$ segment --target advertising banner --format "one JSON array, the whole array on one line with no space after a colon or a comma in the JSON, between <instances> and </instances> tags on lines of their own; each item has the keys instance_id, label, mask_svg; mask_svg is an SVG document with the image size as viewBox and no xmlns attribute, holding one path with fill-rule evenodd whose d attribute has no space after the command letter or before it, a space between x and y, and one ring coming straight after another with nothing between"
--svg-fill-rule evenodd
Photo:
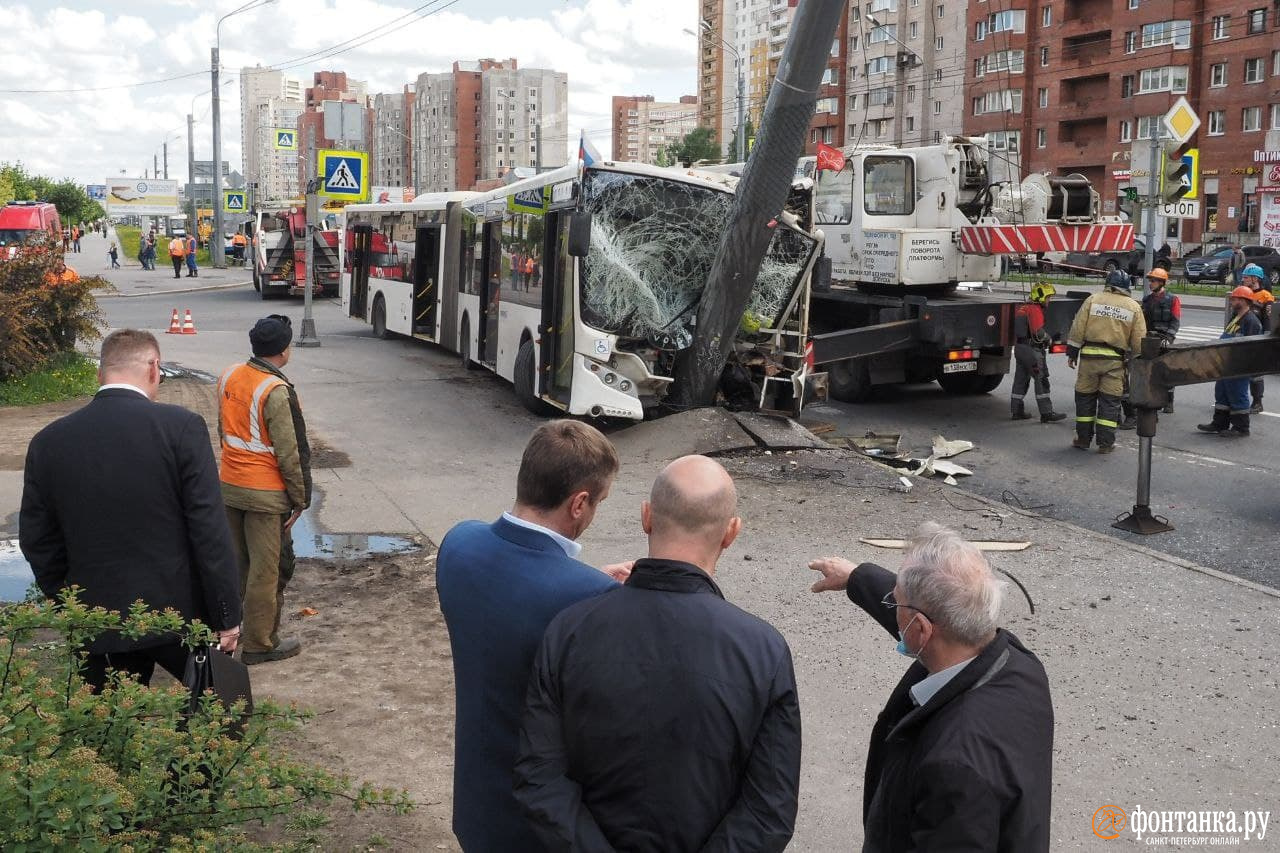
<instances>
[{"instance_id":1,"label":"advertising banner","mask_svg":"<svg viewBox=\"0 0 1280 853\"><path fill-rule=\"evenodd\" d=\"M415 196L414 187L384 186L373 185L371 191L371 202L376 203L391 203L412 202Z\"/></svg>"},{"instance_id":2,"label":"advertising banner","mask_svg":"<svg viewBox=\"0 0 1280 853\"><path fill-rule=\"evenodd\" d=\"M1259 193L1259 241L1261 246L1280 248L1280 193Z\"/></svg>"},{"instance_id":3,"label":"advertising banner","mask_svg":"<svg viewBox=\"0 0 1280 853\"><path fill-rule=\"evenodd\" d=\"M107 213L113 216L136 215L173 215L179 212L178 180L159 180L132 178L119 178L107 181L106 201Z\"/></svg>"},{"instance_id":4,"label":"advertising banner","mask_svg":"<svg viewBox=\"0 0 1280 853\"><path fill-rule=\"evenodd\" d=\"M101 203L106 201L107 188L105 184L103 185L87 185L85 189L88 196L91 200Z\"/></svg>"}]
</instances>

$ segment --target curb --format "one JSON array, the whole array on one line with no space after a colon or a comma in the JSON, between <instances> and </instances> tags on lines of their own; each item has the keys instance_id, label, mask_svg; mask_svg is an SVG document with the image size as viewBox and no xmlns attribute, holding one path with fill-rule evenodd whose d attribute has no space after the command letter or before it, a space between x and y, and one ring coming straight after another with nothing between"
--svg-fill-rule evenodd
<instances>
[{"instance_id":1,"label":"curb","mask_svg":"<svg viewBox=\"0 0 1280 853\"><path fill-rule=\"evenodd\" d=\"M233 283L212 285L171 290L166 290L147 293L126 293L104 294L95 298L101 299L122 298L140 298L208 291L228 290L251 285L251 280Z\"/></svg>"},{"instance_id":2,"label":"curb","mask_svg":"<svg viewBox=\"0 0 1280 853\"><path fill-rule=\"evenodd\" d=\"M1239 577L1142 545L1068 522L1009 505L959 487L949 487L969 498L995 509L1012 513L1043 523L1058 525L1098 542L1113 546L1120 546L1160 561L1216 578L1280 600L1280 589ZM832 446L832 449L844 452L890 471L901 474L901 470L851 450ZM944 487L923 478L911 478L917 487L928 483L935 486L933 494L941 494Z\"/></svg>"}]
</instances>

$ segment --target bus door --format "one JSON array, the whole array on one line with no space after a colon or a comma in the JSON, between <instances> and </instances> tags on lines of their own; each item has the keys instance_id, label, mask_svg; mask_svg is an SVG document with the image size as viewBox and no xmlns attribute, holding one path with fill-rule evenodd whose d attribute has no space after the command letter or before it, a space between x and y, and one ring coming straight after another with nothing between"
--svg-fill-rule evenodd
<instances>
[{"instance_id":1,"label":"bus door","mask_svg":"<svg viewBox=\"0 0 1280 853\"><path fill-rule=\"evenodd\" d=\"M412 310L413 319L412 328L414 334L427 336L434 340L438 340L437 319L437 303L441 293L441 227L437 225L418 225L415 234Z\"/></svg>"},{"instance_id":2,"label":"bus door","mask_svg":"<svg viewBox=\"0 0 1280 853\"><path fill-rule=\"evenodd\" d=\"M368 318L368 285L372 240L372 226L367 223L358 223L349 229L352 243L350 249L351 264L350 279L350 293L349 316L363 320Z\"/></svg>"},{"instance_id":3,"label":"bus door","mask_svg":"<svg viewBox=\"0 0 1280 853\"><path fill-rule=\"evenodd\" d=\"M479 283L481 316L479 325L478 360L491 368L495 368L499 341L498 332L499 315L501 307L501 221L484 223L483 266L485 273L483 282Z\"/></svg>"},{"instance_id":4,"label":"bus door","mask_svg":"<svg viewBox=\"0 0 1280 853\"><path fill-rule=\"evenodd\" d=\"M543 294L540 333L540 373L543 378L541 390L544 395L567 407L569 403L574 349L574 288L576 259L567 253L568 224L571 218L571 211L547 213L542 252Z\"/></svg>"}]
</instances>

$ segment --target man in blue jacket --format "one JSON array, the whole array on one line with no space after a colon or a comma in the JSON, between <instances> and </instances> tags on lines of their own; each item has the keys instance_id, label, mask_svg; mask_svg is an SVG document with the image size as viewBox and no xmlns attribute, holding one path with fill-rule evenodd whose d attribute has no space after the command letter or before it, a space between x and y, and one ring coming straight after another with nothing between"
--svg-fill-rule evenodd
<instances>
[{"instance_id":1,"label":"man in blue jacket","mask_svg":"<svg viewBox=\"0 0 1280 853\"><path fill-rule=\"evenodd\" d=\"M575 542L591 523L598 505L607 497L619 465L614 447L596 428L576 421L560 420L544 423L533 434L522 456L514 508L493 523L466 520L453 528L441 543L437 563L437 588L452 647L456 702L453 831L467 853L535 853L543 849L527 824L515 800L512 789L520 720L534 655L548 623L565 607L618 586L608 575L576 559L582 547Z\"/></svg>"}]
</instances>

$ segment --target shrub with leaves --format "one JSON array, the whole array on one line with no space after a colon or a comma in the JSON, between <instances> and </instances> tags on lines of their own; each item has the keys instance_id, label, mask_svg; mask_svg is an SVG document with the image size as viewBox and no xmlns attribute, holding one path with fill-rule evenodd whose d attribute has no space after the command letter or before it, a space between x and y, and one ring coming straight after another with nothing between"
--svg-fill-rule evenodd
<instances>
[{"instance_id":1,"label":"shrub with leaves","mask_svg":"<svg viewBox=\"0 0 1280 853\"><path fill-rule=\"evenodd\" d=\"M347 799L356 809L379 807L403 813L412 807L405 792L354 786L348 778L288 757L273 740L297 725L306 715L259 700L250 713L239 703L228 710L208 692L195 713L189 713L189 693L180 685L146 688L127 677L115 676L101 694L95 696L79 675L79 651L87 641L106 631L119 631L127 638L177 632L189 647L214 640L212 633L198 622L185 624L176 612L153 613L139 601L126 616L81 604L73 587L56 602L29 602L0 609L0 848L6 851L193 850L262 849L244 837L244 824L276 816L304 814L308 805Z\"/></svg>"},{"instance_id":2,"label":"shrub with leaves","mask_svg":"<svg viewBox=\"0 0 1280 853\"><path fill-rule=\"evenodd\" d=\"M28 373L58 353L73 349L77 341L93 341L100 337L105 321L91 290L109 284L99 277L85 277L70 281L62 280L63 253L59 245L34 245L26 247L14 258L0 261L0 379Z\"/></svg>"}]
</instances>

